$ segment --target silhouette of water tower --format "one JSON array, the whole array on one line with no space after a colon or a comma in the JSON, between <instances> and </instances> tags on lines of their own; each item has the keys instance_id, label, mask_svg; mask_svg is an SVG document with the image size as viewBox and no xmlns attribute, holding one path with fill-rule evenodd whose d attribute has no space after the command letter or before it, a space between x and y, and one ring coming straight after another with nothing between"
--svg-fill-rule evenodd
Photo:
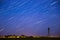
<instances>
[{"instance_id":1,"label":"silhouette of water tower","mask_svg":"<svg viewBox=\"0 0 60 40\"><path fill-rule=\"evenodd\" d=\"M50 36L50 28L48 26L48 36Z\"/></svg>"}]
</instances>

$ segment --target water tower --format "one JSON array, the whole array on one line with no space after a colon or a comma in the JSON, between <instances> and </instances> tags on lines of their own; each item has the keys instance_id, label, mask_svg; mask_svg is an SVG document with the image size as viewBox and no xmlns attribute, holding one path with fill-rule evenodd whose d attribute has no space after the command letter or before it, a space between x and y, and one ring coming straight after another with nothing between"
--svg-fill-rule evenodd
<instances>
[{"instance_id":1,"label":"water tower","mask_svg":"<svg viewBox=\"0 0 60 40\"><path fill-rule=\"evenodd\" d=\"M50 27L48 27L48 36L50 36Z\"/></svg>"}]
</instances>

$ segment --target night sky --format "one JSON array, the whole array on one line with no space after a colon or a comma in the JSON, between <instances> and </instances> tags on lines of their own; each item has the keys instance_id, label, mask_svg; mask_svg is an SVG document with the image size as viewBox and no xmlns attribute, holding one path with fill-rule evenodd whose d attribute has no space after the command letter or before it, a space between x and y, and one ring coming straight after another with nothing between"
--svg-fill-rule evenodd
<instances>
[{"instance_id":1,"label":"night sky","mask_svg":"<svg viewBox=\"0 0 60 40\"><path fill-rule=\"evenodd\" d=\"M0 35L21 35L34 36L47 36L48 34L48 26L50 29L50 34L53 36L59 36L60 34L60 0L0 0Z\"/></svg>"}]
</instances>

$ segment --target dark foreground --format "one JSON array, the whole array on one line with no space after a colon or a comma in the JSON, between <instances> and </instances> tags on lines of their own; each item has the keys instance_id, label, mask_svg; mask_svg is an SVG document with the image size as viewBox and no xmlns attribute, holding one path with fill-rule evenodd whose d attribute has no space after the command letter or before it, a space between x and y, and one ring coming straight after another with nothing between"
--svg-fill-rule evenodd
<instances>
[{"instance_id":1,"label":"dark foreground","mask_svg":"<svg viewBox=\"0 0 60 40\"><path fill-rule=\"evenodd\" d=\"M42 37L38 38L29 37L25 38L0 38L0 40L60 40L60 38L58 37Z\"/></svg>"}]
</instances>

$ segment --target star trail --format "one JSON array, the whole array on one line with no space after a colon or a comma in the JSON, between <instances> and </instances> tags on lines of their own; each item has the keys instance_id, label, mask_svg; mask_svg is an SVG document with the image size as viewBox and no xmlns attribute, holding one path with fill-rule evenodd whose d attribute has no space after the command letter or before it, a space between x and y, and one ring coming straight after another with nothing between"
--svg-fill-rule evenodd
<instances>
[{"instance_id":1,"label":"star trail","mask_svg":"<svg viewBox=\"0 0 60 40\"><path fill-rule=\"evenodd\" d=\"M59 36L60 34L60 0L0 0L0 35L20 35L24 34L22 35L35 36L47 36L48 34L48 28L49 26L51 30L50 31L50 35L55 36Z\"/></svg>"}]
</instances>

